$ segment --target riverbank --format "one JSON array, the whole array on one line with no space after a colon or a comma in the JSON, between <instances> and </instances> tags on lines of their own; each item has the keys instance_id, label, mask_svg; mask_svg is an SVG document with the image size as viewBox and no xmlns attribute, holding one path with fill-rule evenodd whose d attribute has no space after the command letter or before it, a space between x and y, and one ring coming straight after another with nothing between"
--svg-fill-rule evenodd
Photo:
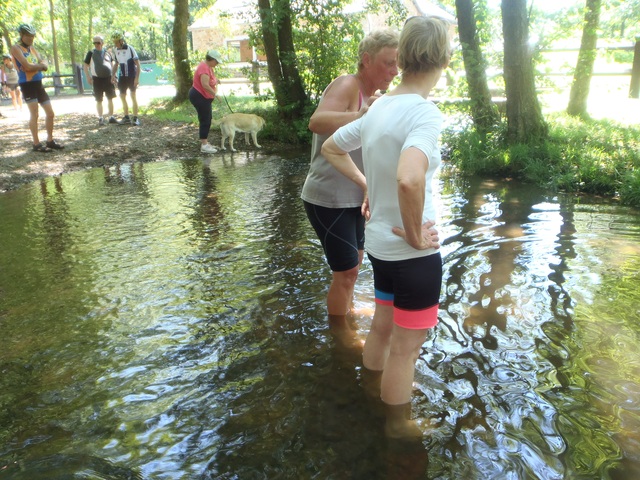
<instances>
[{"instance_id":1,"label":"riverbank","mask_svg":"<svg viewBox=\"0 0 640 480\"><path fill-rule=\"evenodd\" d=\"M160 120L152 114L145 116L147 108L156 98L172 98L176 92L173 86L139 87L138 94L142 127L111 125L98 127L93 97L89 94L81 95L53 97L52 102L56 116L54 135L66 148L61 151L44 154L31 151L31 137L27 126L28 110L16 112L4 101L0 110L3 116L0 120L0 137L2 141L0 151L0 193L15 189L37 179L87 168L134 162L145 162L200 157L195 111L185 122L184 114L179 121ZM640 125L640 99L628 99L625 91L619 90L595 96L589 101L589 111L592 118L612 121L617 125L633 127ZM617 170L613 156L635 150L633 135L622 135L626 140L612 140L614 127L601 133L602 141L595 150L606 152L607 162L587 160L585 169L597 175L599 186L602 178L628 171L624 166ZM541 95L540 99L545 115L559 112L566 108L566 92ZM267 139L263 134L260 138L263 153L278 153L301 146ZM220 90L225 100L233 95L250 95L245 84L223 83ZM575 159L587 157L589 150L583 147L594 144L594 135L588 131L585 139L580 138ZM545 161L540 173L543 178L532 180L538 183L549 184L549 168ZM209 138L214 145L220 145L220 132L214 125ZM241 135L235 140L238 150L255 150L254 146L245 146ZM560 133L568 142L578 129L571 127ZM115 99L116 114L121 116L120 99ZM41 136L44 136L44 118L41 110ZM571 186L558 185L559 189L575 191ZM614 173L602 171L602 165L611 167ZM502 146L495 152L498 157L503 158ZM581 175L576 181L585 183L585 176ZM466 147L460 150L465 152L469 143L461 138ZM477 158L488 160L486 152ZM612 182L618 184L620 180L613 177Z\"/></svg>"},{"instance_id":2,"label":"riverbank","mask_svg":"<svg viewBox=\"0 0 640 480\"><path fill-rule=\"evenodd\" d=\"M154 99L171 97L176 93L173 86L143 87L138 89L138 98L141 126L107 125L99 127L95 110L95 101L91 95L82 95L51 97L55 116L54 138L65 146L64 150L43 153L33 152L31 135L28 126L29 114L25 105L21 111L16 111L9 105L3 104L0 121L0 135L2 147L0 151L0 193L12 190L38 179L88 168L135 162L146 162L192 158L200 157L196 115L194 110L193 122L170 122L145 115L146 108ZM263 152L281 151L287 146L259 138ZM246 146L242 135L237 135L235 145L239 151L256 150L253 145ZM220 146L220 131L213 126L209 138L213 145ZM46 140L44 126L44 112L40 109L40 140ZM116 117L121 118L120 100L115 98ZM224 86L231 90L234 85Z\"/></svg>"}]
</instances>

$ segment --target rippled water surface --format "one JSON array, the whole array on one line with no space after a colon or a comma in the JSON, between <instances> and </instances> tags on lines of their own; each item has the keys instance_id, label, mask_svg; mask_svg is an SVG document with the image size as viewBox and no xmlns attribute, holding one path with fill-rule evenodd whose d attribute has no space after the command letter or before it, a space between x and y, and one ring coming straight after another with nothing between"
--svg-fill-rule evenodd
<instances>
[{"instance_id":1,"label":"rippled water surface","mask_svg":"<svg viewBox=\"0 0 640 480\"><path fill-rule=\"evenodd\" d=\"M0 197L0 478L18 479L562 479L640 479L640 212L584 198L558 197L513 182L438 180L445 272L439 324L425 344L418 365L413 411L426 435L421 445L400 445L385 441L380 413L362 391L360 359L336 347L326 326L324 300L330 274L298 196L309 164L303 154L289 158L241 154L191 161L125 165L48 179ZM371 267L365 261L356 290L358 332L366 336L373 304Z\"/></svg>"}]
</instances>

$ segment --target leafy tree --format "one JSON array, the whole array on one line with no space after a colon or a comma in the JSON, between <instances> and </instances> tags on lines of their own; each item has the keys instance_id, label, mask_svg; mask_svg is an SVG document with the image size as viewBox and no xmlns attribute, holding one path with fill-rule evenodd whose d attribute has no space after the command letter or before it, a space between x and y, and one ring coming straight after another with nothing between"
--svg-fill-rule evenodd
<instances>
[{"instance_id":1,"label":"leafy tree","mask_svg":"<svg viewBox=\"0 0 640 480\"><path fill-rule=\"evenodd\" d=\"M597 54L596 46L598 37L599 20L601 5L601 0L586 0L586 9L582 39L573 81L570 92L570 99L567 109L567 113L574 116L587 117L587 101L589 93L594 64Z\"/></svg>"},{"instance_id":2,"label":"leafy tree","mask_svg":"<svg viewBox=\"0 0 640 480\"><path fill-rule=\"evenodd\" d=\"M342 13L343 1L337 1L322 5L316 2L307 1L299 5L295 15L298 27L295 32L296 51L301 76L312 103L316 103L326 87L333 79L346 72L355 71L356 65L356 54L359 41L364 36L360 21L361 15L346 16Z\"/></svg>"},{"instance_id":3,"label":"leafy tree","mask_svg":"<svg viewBox=\"0 0 640 480\"><path fill-rule=\"evenodd\" d=\"M408 16L408 11L403 1L404 0L368 0L366 10L367 12L376 13L384 13L387 18L387 25L391 27L402 27Z\"/></svg>"},{"instance_id":4,"label":"leafy tree","mask_svg":"<svg viewBox=\"0 0 640 480\"><path fill-rule=\"evenodd\" d=\"M478 131L486 133L500 121L499 113L494 103L488 86L486 74L486 65L477 34L477 29L474 11L474 5L472 0L456 0L456 9L458 20L458 27L469 92L472 118ZM481 8L478 3L475 8Z\"/></svg>"},{"instance_id":5,"label":"leafy tree","mask_svg":"<svg viewBox=\"0 0 640 480\"><path fill-rule=\"evenodd\" d=\"M293 35L291 3L287 0L258 0L259 13L263 43L268 65L268 74L273 87L276 100L281 116L286 119L292 121L301 118L308 101L298 68Z\"/></svg>"},{"instance_id":6,"label":"leafy tree","mask_svg":"<svg viewBox=\"0 0 640 480\"><path fill-rule=\"evenodd\" d=\"M637 19L640 18L640 0L607 0L602 4L601 21L601 26L606 35L613 38L633 40L633 37L640 34L640 24Z\"/></svg>"},{"instance_id":7,"label":"leafy tree","mask_svg":"<svg viewBox=\"0 0 640 480\"><path fill-rule=\"evenodd\" d=\"M534 72L531 53L529 49L528 22L526 0L502 0L501 4L504 42L504 74L506 94L507 139L510 144L527 143L544 139L547 135L548 129L543 117L536 93Z\"/></svg>"},{"instance_id":8,"label":"leafy tree","mask_svg":"<svg viewBox=\"0 0 640 480\"><path fill-rule=\"evenodd\" d=\"M9 51L15 40L17 23L14 19L19 18L20 6L16 0L2 0L0 3L0 33L5 44L0 44L0 50L4 53Z\"/></svg>"}]
</instances>

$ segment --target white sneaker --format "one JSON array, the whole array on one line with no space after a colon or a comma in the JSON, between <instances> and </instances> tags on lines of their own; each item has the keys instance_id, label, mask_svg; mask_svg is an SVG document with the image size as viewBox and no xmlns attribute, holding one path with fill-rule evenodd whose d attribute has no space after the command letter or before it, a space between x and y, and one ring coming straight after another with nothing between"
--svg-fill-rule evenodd
<instances>
[{"instance_id":1,"label":"white sneaker","mask_svg":"<svg viewBox=\"0 0 640 480\"><path fill-rule=\"evenodd\" d=\"M200 151L203 153L209 153L214 154L212 153L217 153L218 149L213 146L209 144L203 144L201 147Z\"/></svg>"}]
</instances>

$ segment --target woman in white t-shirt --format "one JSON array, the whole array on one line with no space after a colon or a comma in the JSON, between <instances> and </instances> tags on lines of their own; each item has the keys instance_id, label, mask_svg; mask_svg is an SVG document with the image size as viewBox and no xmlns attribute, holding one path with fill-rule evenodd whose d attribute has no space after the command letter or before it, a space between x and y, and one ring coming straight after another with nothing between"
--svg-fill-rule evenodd
<instances>
[{"instance_id":1,"label":"woman in white t-shirt","mask_svg":"<svg viewBox=\"0 0 640 480\"><path fill-rule=\"evenodd\" d=\"M387 410L386 434L391 437L422 437L422 432L411 418L411 394L416 361L429 329L436 326L442 277L442 264L437 233L433 228L436 213L432 198L432 179L440 163L439 137L442 123L442 115L434 103L426 99L449 63L450 55L449 23L445 20L434 17L412 17L406 22L401 34L398 49L398 64L402 74L400 85L374 103L363 117L339 129L323 144L322 153L328 161L367 193L368 203L363 204L363 211L369 209L370 217L366 227L365 249L373 266L376 307L371 329L366 340L363 357L364 367L371 372L378 372L381 379L380 396ZM362 146L364 176L356 167L347 152Z\"/></svg>"}]
</instances>

